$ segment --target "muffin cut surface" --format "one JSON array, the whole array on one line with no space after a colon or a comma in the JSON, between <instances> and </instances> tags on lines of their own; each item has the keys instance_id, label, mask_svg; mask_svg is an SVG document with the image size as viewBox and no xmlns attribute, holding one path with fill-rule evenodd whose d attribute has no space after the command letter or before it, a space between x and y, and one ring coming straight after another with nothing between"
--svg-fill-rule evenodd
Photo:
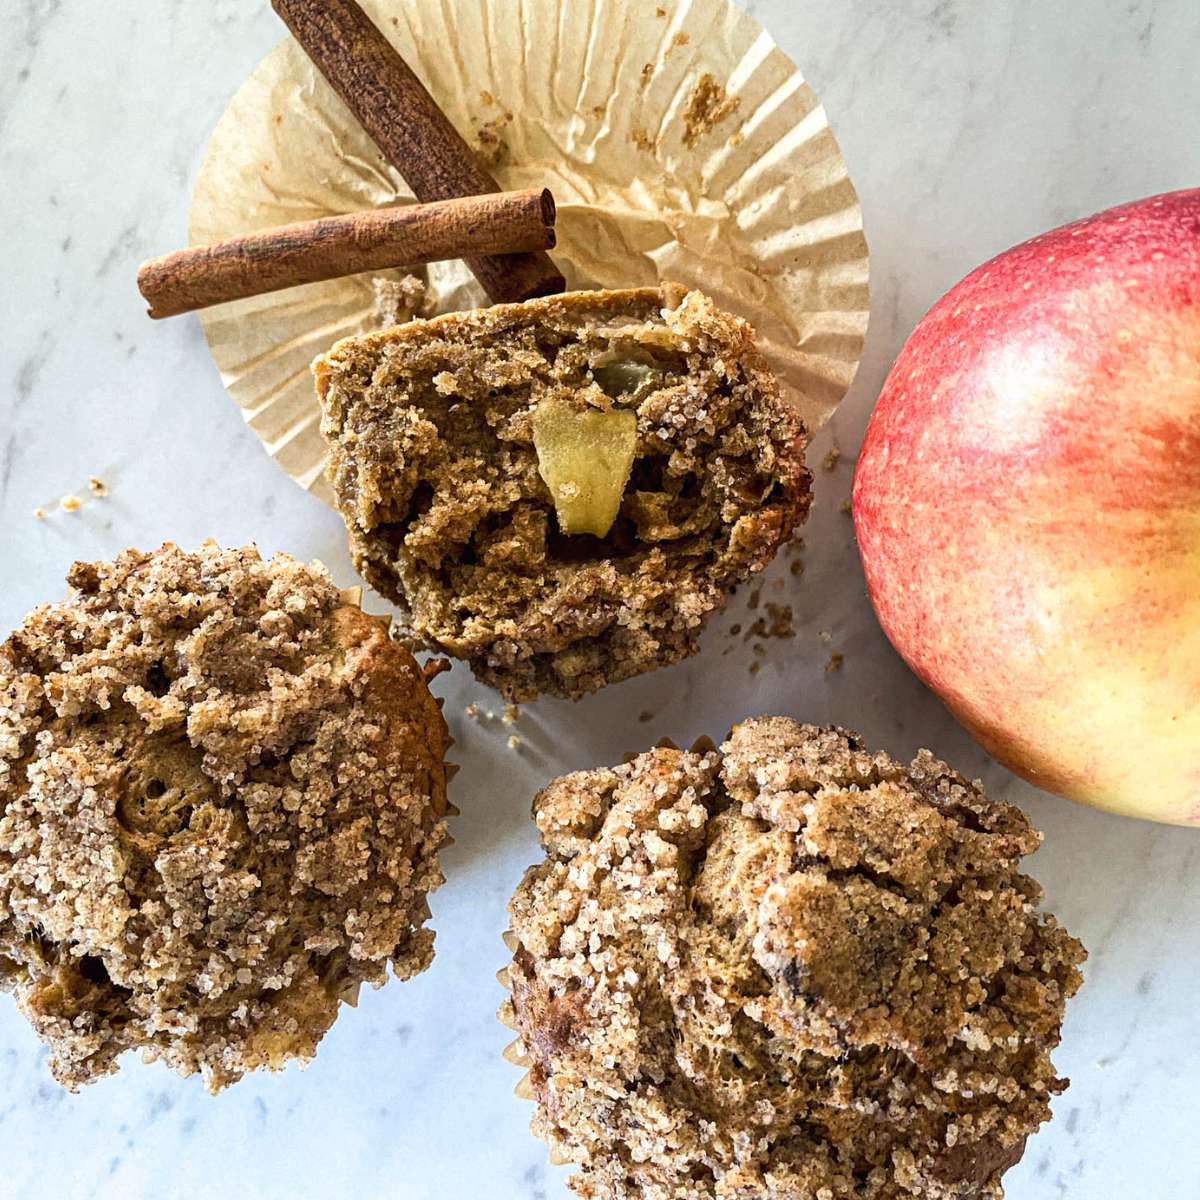
<instances>
[{"instance_id":1,"label":"muffin cut surface","mask_svg":"<svg viewBox=\"0 0 1200 1200\"><path fill-rule=\"evenodd\" d=\"M466 659L477 676L515 701L546 693L572 698L691 654L707 614L722 606L730 589L766 564L808 511L810 479L803 465L804 427L758 354L748 325L718 310L703 295L670 287L578 293L440 317L341 342L314 366L331 456L329 471L356 565L367 581L402 608L402 629L414 643ZM632 470L619 494L617 517L605 535L563 532L534 444L537 417L546 414L636 414ZM594 465L595 451L580 438L580 466Z\"/></svg>"},{"instance_id":2,"label":"muffin cut surface","mask_svg":"<svg viewBox=\"0 0 1200 1200\"><path fill-rule=\"evenodd\" d=\"M0 978L50 1049L51 1070L71 1090L113 1070L122 1051L136 1048L186 1074L201 1070L213 1091L249 1070L307 1058L361 982L383 983L389 962L401 979L428 967L433 952L426 894L441 882L436 853L445 838L445 724L417 663L378 623L345 599L322 568L279 555L265 563L253 548L225 551L209 543L191 555L169 544L151 554L128 550L112 563L75 563L68 600L40 608L0 647Z\"/></svg>"},{"instance_id":3,"label":"muffin cut surface","mask_svg":"<svg viewBox=\"0 0 1200 1200\"><path fill-rule=\"evenodd\" d=\"M554 781L534 802L547 860L527 873L510 906L515 949L504 1016L518 1031L536 1107L533 1127L559 1159L581 1164L572 1186L592 1200L904 1200L993 1200L1003 1195L999 1176L1021 1156L1026 1137L1049 1117L1049 1097L1066 1085L1054 1075L1048 1052L1058 1043L1064 1003L1080 984L1081 945L1035 909L1041 889L1017 867L1040 839L1017 808L991 800L924 751L907 767L865 750L851 734L762 717L739 725L718 752L652 751L619 768L575 773Z\"/></svg>"}]
</instances>

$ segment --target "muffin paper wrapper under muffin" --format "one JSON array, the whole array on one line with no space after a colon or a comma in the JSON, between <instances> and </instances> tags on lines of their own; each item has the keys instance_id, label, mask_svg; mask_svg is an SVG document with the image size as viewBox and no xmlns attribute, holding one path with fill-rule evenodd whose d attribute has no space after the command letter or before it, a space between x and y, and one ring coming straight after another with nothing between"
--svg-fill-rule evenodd
<instances>
[{"instance_id":1,"label":"muffin paper wrapper under muffin","mask_svg":"<svg viewBox=\"0 0 1200 1200\"><path fill-rule=\"evenodd\" d=\"M857 196L820 103L795 66L752 17L719 0L398 0L362 0L364 5L505 189L549 186L556 196L558 245L553 255L571 288L647 286L669 280L702 288L721 306L750 320L767 357L812 429L826 421L853 380L868 321L868 259ZM284 223L411 201L410 191L290 37L266 57L235 96L214 131L196 183L190 215L190 241L202 244ZM227 304L201 313L204 331L226 387L269 452L300 485L330 501L310 363L339 338L376 327L372 275L360 275ZM428 280L435 312L486 304L484 293L461 261L416 270ZM731 111L707 127L694 114L704 91Z\"/></svg>"},{"instance_id":2,"label":"muffin paper wrapper under muffin","mask_svg":"<svg viewBox=\"0 0 1200 1200\"><path fill-rule=\"evenodd\" d=\"M506 1061L522 1069L523 1074L514 1088L514 1094L524 1100L535 1101L529 1070L533 1066L533 1061L528 1054L522 1037L514 1020L507 1019L506 1006L512 1002L512 985L510 973L511 964L507 964L496 973L496 978L509 997L498 1012L498 1018L508 1029L517 1034L516 1038L503 1049L502 1055ZM501 937L510 953L515 953L519 943L515 933L509 928Z\"/></svg>"},{"instance_id":3,"label":"muffin paper wrapper under muffin","mask_svg":"<svg viewBox=\"0 0 1200 1200\"><path fill-rule=\"evenodd\" d=\"M520 1099L536 1104L537 1102L529 1071L533 1064L515 1024L507 1020L502 1006L499 1017L502 1023L518 1034L517 1038L506 1046L502 1053L504 1059L524 1072L514 1088L514 1094ZM550 1145L548 1149L549 1159L552 1165L572 1165L575 1161ZM497 972L497 979L508 995L511 1003L511 979L507 965ZM501 936L509 951L514 953L519 943L514 932L510 929Z\"/></svg>"}]
</instances>

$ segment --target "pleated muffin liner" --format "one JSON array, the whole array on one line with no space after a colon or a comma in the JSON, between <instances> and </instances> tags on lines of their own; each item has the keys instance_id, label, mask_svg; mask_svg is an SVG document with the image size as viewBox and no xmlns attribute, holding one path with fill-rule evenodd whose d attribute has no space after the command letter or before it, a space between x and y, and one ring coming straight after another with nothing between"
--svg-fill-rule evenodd
<instances>
[{"instance_id":1,"label":"pleated muffin liner","mask_svg":"<svg viewBox=\"0 0 1200 1200\"><path fill-rule=\"evenodd\" d=\"M511 963L497 971L496 978L509 995L497 1014L499 1021L518 1036L502 1050L502 1055L506 1061L522 1069L523 1073L514 1088L514 1095L520 1099L538 1105L530 1071L534 1064L533 1059L529 1056L514 1017L509 1015L513 1003L510 971ZM575 1164L576 1160L558 1150L553 1144L547 1143L548 1157L551 1164L557 1166ZM514 932L510 929L502 933L502 940L511 953L515 954L521 943Z\"/></svg>"},{"instance_id":2,"label":"pleated muffin liner","mask_svg":"<svg viewBox=\"0 0 1200 1200\"><path fill-rule=\"evenodd\" d=\"M702 288L722 307L748 319L789 397L814 431L828 419L854 378L868 322L868 258L857 195L820 102L797 68L755 20L726 0L456 0L363 0L364 8L399 50L504 188L551 187L558 204L556 260L572 288L645 286L671 281ZM290 37L269 54L233 98L211 137L194 190L188 228L192 243L204 243L288 222L412 201L410 191ZM310 363L338 339L376 326L372 276L362 275L227 304L201 313L204 331L225 385L270 454L302 486L331 502ZM479 306L486 298L462 262L425 268L434 313Z\"/></svg>"}]
</instances>

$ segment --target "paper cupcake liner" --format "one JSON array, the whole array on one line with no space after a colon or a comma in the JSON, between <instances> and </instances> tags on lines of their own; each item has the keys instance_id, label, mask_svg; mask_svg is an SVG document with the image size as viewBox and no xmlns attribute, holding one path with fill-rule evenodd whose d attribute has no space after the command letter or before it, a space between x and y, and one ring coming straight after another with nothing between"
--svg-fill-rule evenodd
<instances>
[{"instance_id":1,"label":"paper cupcake liner","mask_svg":"<svg viewBox=\"0 0 1200 1200\"><path fill-rule=\"evenodd\" d=\"M513 1008L511 971L511 964L507 964L496 973L496 978L507 995L496 1016L504 1026L519 1036L503 1048L502 1057L510 1063L521 1068L524 1072L513 1090L520 1099L536 1101L529 1072L534 1062L526 1051L524 1042L517 1025ZM512 953L516 953L519 943L514 931L508 929L501 935L506 948Z\"/></svg>"},{"instance_id":2,"label":"paper cupcake liner","mask_svg":"<svg viewBox=\"0 0 1200 1200\"><path fill-rule=\"evenodd\" d=\"M506 1046L501 1053L505 1060L522 1069L523 1073L514 1088L514 1096L537 1105L537 1097L532 1084L530 1069L534 1064L527 1052L512 1015L511 981L509 967L505 966L497 974L497 979L509 995L499 1010L498 1017L502 1024L518 1034L517 1038ZM549 1162L553 1165L574 1165L576 1160L566 1155L535 1132L535 1136L547 1146ZM514 932L510 929L501 936L509 952L514 952L519 944Z\"/></svg>"},{"instance_id":3,"label":"paper cupcake liner","mask_svg":"<svg viewBox=\"0 0 1200 1200\"><path fill-rule=\"evenodd\" d=\"M868 257L855 190L818 98L759 23L725 0L571 0L442 0L364 0L363 4L505 188L550 186L558 204L556 260L571 288L651 286L668 280L702 288L721 306L748 319L790 398L814 430L828 418L853 380L868 320ZM269 55L235 95L212 136L196 183L190 217L190 241L205 243L279 224L413 200L410 191L290 38ZM300 485L330 501L309 362L339 338L375 326L372 277L364 275L297 288L204 311L200 318L224 383L269 452ZM437 313L486 303L482 291L461 261L423 268Z\"/></svg>"}]
</instances>

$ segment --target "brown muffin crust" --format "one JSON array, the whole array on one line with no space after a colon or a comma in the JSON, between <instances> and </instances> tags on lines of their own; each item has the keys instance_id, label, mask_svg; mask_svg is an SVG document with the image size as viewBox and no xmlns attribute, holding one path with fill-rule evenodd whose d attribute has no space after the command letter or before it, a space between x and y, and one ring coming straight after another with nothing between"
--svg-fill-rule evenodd
<instances>
[{"instance_id":1,"label":"brown muffin crust","mask_svg":"<svg viewBox=\"0 0 1200 1200\"><path fill-rule=\"evenodd\" d=\"M433 958L426 894L442 882L436 855L444 839L446 726L416 661L335 587L324 568L278 555L265 563L253 547L226 551L209 542L192 554L168 544L152 554L129 550L112 562L75 563L68 600L41 607L0 647L0 980L49 1047L53 1075L70 1090L117 1069L117 1056L133 1047L185 1074L201 1071L213 1092L253 1069L311 1057L344 999L353 1001L360 983L383 984L389 961L400 979L420 972Z\"/></svg>"},{"instance_id":2,"label":"brown muffin crust","mask_svg":"<svg viewBox=\"0 0 1200 1200\"><path fill-rule=\"evenodd\" d=\"M593 1200L902 1200L998 1200L1001 1176L1021 1155L1026 1137L1050 1116L1049 1097L1064 1088L1048 1057L1059 1038L1065 1000L1079 987L1083 948L1049 917L1036 914L1041 889L1017 865L1041 840L1019 809L993 800L923 750L908 767L863 748L854 734L761 717L738 725L720 750L689 752L659 748L617 768L581 772L553 781L533 802L547 860L529 871L510 904L515 947L503 1017L515 1026L537 1108L532 1125L559 1160L580 1163L573 1190Z\"/></svg>"},{"instance_id":3,"label":"brown muffin crust","mask_svg":"<svg viewBox=\"0 0 1200 1200\"><path fill-rule=\"evenodd\" d=\"M700 294L670 286L623 291L583 292L445 316L343 341L314 365L331 457L329 471L358 571L401 608L403 632L415 644L466 659L477 676L514 701L544 693L572 697L691 655L707 615L724 604L729 589L766 565L808 510L810 478L803 465L805 429L755 349L751 329ZM560 532L550 492L539 473L532 431L532 411L545 400L604 410L630 408L637 413L636 457L615 524L605 537Z\"/></svg>"}]
</instances>

